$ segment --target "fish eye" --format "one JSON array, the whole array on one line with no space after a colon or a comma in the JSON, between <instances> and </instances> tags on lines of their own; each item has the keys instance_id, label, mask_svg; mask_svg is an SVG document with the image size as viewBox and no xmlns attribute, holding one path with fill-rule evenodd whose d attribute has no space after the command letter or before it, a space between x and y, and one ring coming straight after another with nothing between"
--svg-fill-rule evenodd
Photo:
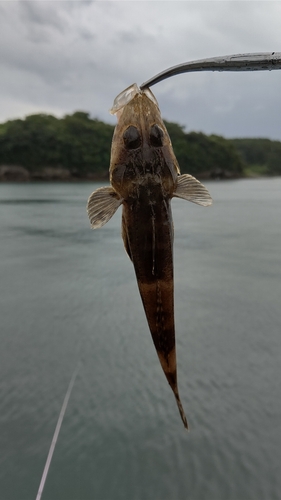
<instances>
[{"instance_id":1,"label":"fish eye","mask_svg":"<svg viewBox=\"0 0 281 500\"><path fill-rule=\"evenodd\" d=\"M140 134L138 130L135 126L129 126L125 131L123 135L124 142L127 149L137 149L141 144L141 138Z\"/></svg>"},{"instance_id":2,"label":"fish eye","mask_svg":"<svg viewBox=\"0 0 281 500\"><path fill-rule=\"evenodd\" d=\"M163 144L163 139L164 133L162 129L156 124L155 124L151 127L150 132L150 141L152 146L157 147L161 147Z\"/></svg>"}]
</instances>

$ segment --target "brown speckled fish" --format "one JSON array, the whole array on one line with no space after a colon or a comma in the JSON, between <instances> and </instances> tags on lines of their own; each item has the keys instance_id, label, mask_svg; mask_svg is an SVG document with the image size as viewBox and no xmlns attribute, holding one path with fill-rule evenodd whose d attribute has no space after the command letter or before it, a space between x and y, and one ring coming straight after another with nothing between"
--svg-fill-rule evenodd
<instances>
[{"instance_id":1,"label":"brown speckled fish","mask_svg":"<svg viewBox=\"0 0 281 500\"><path fill-rule=\"evenodd\" d=\"M153 340L162 368L174 393L184 426L189 428L179 395L177 379L174 315L173 250L173 225L170 201L175 196L205 206L211 205L212 200L207 190L200 182L190 175L181 175L168 133L162 120L157 101L149 88L141 92L135 83L119 95L115 100L111 112L117 114L118 122L115 129L112 144L110 170L111 187L103 187L97 190L89 197L87 209L92 228L98 228L104 225L113 215L119 206L123 205L122 222L122 236L126 250L134 266L140 293Z\"/></svg>"}]
</instances>

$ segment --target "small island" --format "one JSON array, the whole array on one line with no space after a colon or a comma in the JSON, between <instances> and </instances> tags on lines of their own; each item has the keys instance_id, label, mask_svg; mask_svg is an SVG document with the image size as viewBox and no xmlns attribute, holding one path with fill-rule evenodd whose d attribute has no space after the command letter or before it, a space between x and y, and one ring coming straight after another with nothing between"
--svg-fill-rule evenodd
<instances>
[{"instance_id":1,"label":"small island","mask_svg":"<svg viewBox=\"0 0 281 500\"><path fill-rule=\"evenodd\" d=\"M46 114L34 114L22 119L10 120L0 125L0 182L55 181L103 181L108 179L111 143L114 127L90 116L88 112L78 111L60 118ZM186 132L184 127L179 124L165 121L181 171L195 176L199 179L233 179L243 177L268 176L281 175L281 142L262 138L228 139L215 135L206 135L200 132Z\"/></svg>"}]
</instances>

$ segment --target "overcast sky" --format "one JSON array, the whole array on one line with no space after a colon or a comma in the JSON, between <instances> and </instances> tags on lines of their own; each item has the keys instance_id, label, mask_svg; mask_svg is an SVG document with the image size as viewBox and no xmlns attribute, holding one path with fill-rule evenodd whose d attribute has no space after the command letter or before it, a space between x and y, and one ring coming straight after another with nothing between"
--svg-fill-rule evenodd
<instances>
[{"instance_id":1,"label":"overcast sky","mask_svg":"<svg viewBox=\"0 0 281 500\"><path fill-rule=\"evenodd\" d=\"M281 2L232 1L110 1L0 1L0 122L34 113L50 113L60 117L78 110L88 111L91 115L114 125L115 119L108 112L116 95L134 82L140 84L166 68L188 61L209 57L252 52L281 52ZM195 130L223 135L227 137L265 137L281 140L281 70L269 72L233 73L204 72L175 76L152 87L164 118L184 125L187 131Z\"/></svg>"}]
</instances>

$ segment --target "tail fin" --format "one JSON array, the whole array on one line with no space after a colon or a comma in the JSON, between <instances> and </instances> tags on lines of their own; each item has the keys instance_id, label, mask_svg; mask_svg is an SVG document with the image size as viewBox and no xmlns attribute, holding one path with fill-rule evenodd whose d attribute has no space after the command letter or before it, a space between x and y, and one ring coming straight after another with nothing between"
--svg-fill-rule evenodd
<instances>
[{"instance_id":1,"label":"tail fin","mask_svg":"<svg viewBox=\"0 0 281 500\"><path fill-rule=\"evenodd\" d=\"M178 391L173 390L178 407L181 418L185 428L187 429L185 430L189 430L188 427L188 423L183 408L179 395Z\"/></svg>"}]
</instances>

